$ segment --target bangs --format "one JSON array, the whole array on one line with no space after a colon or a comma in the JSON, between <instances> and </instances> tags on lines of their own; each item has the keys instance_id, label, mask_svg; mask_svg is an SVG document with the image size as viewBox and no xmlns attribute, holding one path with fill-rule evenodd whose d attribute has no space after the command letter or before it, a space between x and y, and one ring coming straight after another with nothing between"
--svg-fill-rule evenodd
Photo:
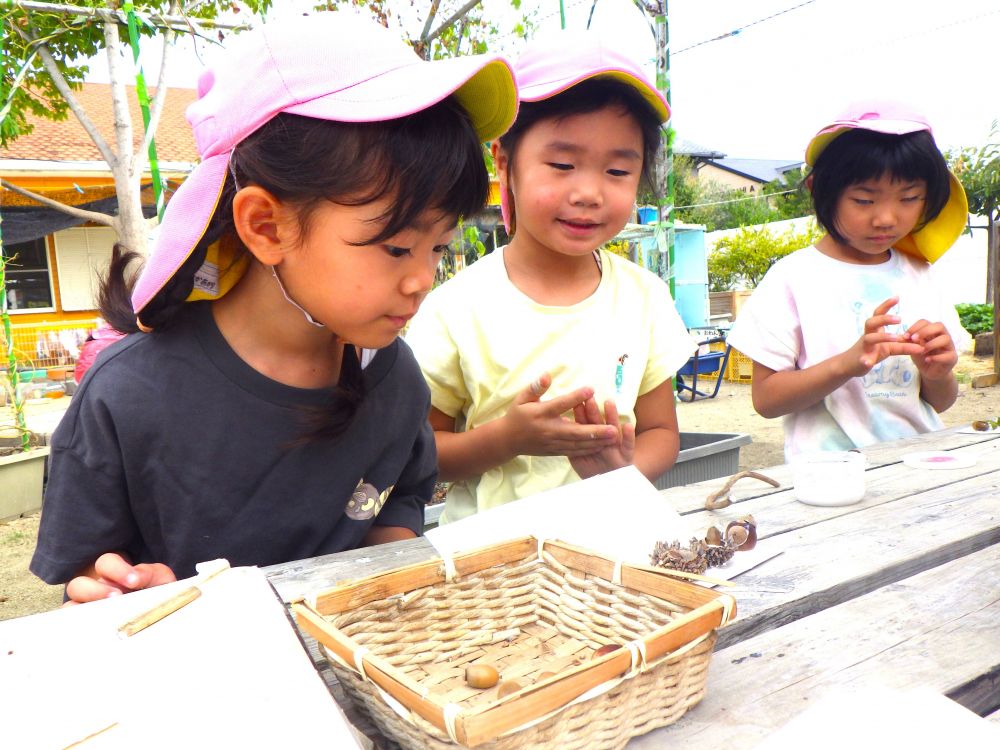
<instances>
[{"instance_id":1,"label":"bangs","mask_svg":"<svg viewBox=\"0 0 1000 750\"><path fill-rule=\"evenodd\" d=\"M378 220L381 225L379 231L361 244L381 242L417 224L423 214L429 211L442 218L456 220L481 212L488 198L489 184L483 148L464 110L455 102L447 100L430 109L401 119L379 124L379 128L366 127L358 131L360 138L356 168L364 189L349 201L337 200L348 205L363 205L382 199L389 199L390 207Z\"/></svg>"},{"instance_id":2,"label":"bangs","mask_svg":"<svg viewBox=\"0 0 1000 750\"><path fill-rule=\"evenodd\" d=\"M362 206L386 198L390 208L376 220L377 232L359 244L379 243L415 225L428 210L454 220L480 212L487 202L489 186L483 148L464 109L452 97L416 114L389 121L361 123L332 122L281 113L238 146L230 162L233 175L240 185L259 184L281 200L298 206L301 232L308 233L312 211L326 201L349 206Z\"/></svg>"}]
</instances>

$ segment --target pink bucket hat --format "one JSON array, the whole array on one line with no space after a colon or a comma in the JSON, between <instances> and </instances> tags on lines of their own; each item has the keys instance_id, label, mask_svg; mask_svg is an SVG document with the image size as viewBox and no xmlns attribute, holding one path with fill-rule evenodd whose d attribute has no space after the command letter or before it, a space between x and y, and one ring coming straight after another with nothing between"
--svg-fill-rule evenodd
<instances>
[{"instance_id":1,"label":"pink bucket hat","mask_svg":"<svg viewBox=\"0 0 1000 750\"><path fill-rule=\"evenodd\" d=\"M863 101L853 103L830 124L820 130L809 143L806 149L805 160L810 167L814 166L821 153L836 138L848 130L859 129L894 135L904 135L915 132L925 131L933 135L931 127L926 118L898 102L882 101ZM919 230L908 235L896 244L897 249L933 263L950 248L965 229L968 219L968 203L964 189L956 176L949 171L950 192L948 201L938 216Z\"/></svg>"},{"instance_id":2,"label":"pink bucket hat","mask_svg":"<svg viewBox=\"0 0 1000 750\"><path fill-rule=\"evenodd\" d=\"M524 102L541 101L555 96L588 79L601 77L612 78L633 87L649 104L664 123L670 118L670 111L666 99L646 76L637 62L619 50L620 44L615 45L594 31L563 31L557 34L528 44L515 63L520 100ZM505 226L509 231L510 207L506 191L501 192L501 211Z\"/></svg>"},{"instance_id":3,"label":"pink bucket hat","mask_svg":"<svg viewBox=\"0 0 1000 750\"><path fill-rule=\"evenodd\" d=\"M393 120L428 108L453 94L467 112L481 140L496 138L511 125L517 110L517 91L511 67L501 56L482 55L425 62L404 41L376 22L341 13L325 13L265 24L238 37L218 69L203 72L198 85L198 99L187 108L186 116L192 127L201 160L169 202L152 252L131 296L134 311L140 312L172 278L202 238L215 211L225 180L230 156L235 146L281 112L324 120L353 123Z\"/></svg>"}]
</instances>

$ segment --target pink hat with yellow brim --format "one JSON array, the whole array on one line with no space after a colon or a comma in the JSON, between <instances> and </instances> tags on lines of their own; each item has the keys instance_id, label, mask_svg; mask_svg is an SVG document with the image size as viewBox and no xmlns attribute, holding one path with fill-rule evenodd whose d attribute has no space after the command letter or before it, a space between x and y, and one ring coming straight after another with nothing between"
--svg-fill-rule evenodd
<instances>
[{"instance_id":1,"label":"pink hat with yellow brim","mask_svg":"<svg viewBox=\"0 0 1000 750\"><path fill-rule=\"evenodd\" d=\"M829 125L821 129L812 139L806 148L805 161L810 167L814 166L820 155L833 140L849 130L862 129L893 135L904 135L915 132L924 131L933 134L929 123L923 116L910 110L904 105L893 102L869 102L853 103ZM898 250L934 263L950 248L965 229L968 221L968 202L964 189L957 177L949 170L949 198L941 212L919 230L906 236L895 245Z\"/></svg>"},{"instance_id":2,"label":"pink hat with yellow brim","mask_svg":"<svg viewBox=\"0 0 1000 750\"><path fill-rule=\"evenodd\" d=\"M513 122L519 101L511 65L499 56L483 55L424 61L397 35L375 22L338 11L265 24L236 38L220 67L203 73L198 83L198 99L186 109L201 160L169 202L152 252L133 291L132 304L137 314L159 293L188 258L207 230L224 187L230 156L235 146L281 112L324 120L351 123L393 120L427 109L453 94L466 111L480 139L486 141L501 135Z\"/></svg>"},{"instance_id":3,"label":"pink hat with yellow brim","mask_svg":"<svg viewBox=\"0 0 1000 750\"><path fill-rule=\"evenodd\" d=\"M634 88L658 115L661 123L670 119L670 109L664 96L646 76L637 62L619 50L620 44L615 45L595 31L562 31L557 34L534 41L525 47L515 64L520 100L525 103L544 100L562 93L582 82L594 78L611 78ZM506 191L501 192L501 211L504 222L509 231L510 208Z\"/></svg>"}]
</instances>

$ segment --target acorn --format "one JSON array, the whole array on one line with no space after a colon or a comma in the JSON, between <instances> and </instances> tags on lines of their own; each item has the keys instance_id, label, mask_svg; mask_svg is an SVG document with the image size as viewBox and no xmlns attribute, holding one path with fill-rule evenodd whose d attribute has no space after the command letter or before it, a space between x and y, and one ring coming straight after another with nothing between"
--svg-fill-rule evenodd
<instances>
[{"instance_id":1,"label":"acorn","mask_svg":"<svg viewBox=\"0 0 1000 750\"><path fill-rule=\"evenodd\" d=\"M752 515L748 515L737 521L730 522L727 527L725 534L726 538L737 550L744 551L752 550L756 546L757 540L757 534L756 523Z\"/></svg>"},{"instance_id":2,"label":"acorn","mask_svg":"<svg viewBox=\"0 0 1000 750\"><path fill-rule=\"evenodd\" d=\"M593 659L597 659L613 652L621 648L620 644L607 644L595 650L591 657Z\"/></svg>"},{"instance_id":3,"label":"acorn","mask_svg":"<svg viewBox=\"0 0 1000 750\"><path fill-rule=\"evenodd\" d=\"M522 689L522 685L516 680L505 680L500 682L497 694L501 699Z\"/></svg>"},{"instance_id":4,"label":"acorn","mask_svg":"<svg viewBox=\"0 0 1000 750\"><path fill-rule=\"evenodd\" d=\"M985 421L973 421L971 424L973 430L980 431L990 431L990 424Z\"/></svg>"},{"instance_id":5,"label":"acorn","mask_svg":"<svg viewBox=\"0 0 1000 750\"><path fill-rule=\"evenodd\" d=\"M499 681L499 673L494 667L484 664L472 664L467 667L465 671L465 679L468 685L474 688L483 689L490 688L496 685Z\"/></svg>"}]
</instances>

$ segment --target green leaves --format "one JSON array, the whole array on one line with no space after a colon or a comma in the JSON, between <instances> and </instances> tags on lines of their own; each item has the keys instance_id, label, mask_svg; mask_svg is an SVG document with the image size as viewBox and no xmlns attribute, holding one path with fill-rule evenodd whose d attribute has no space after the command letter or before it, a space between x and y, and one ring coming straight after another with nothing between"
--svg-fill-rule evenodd
<instances>
[{"instance_id":1,"label":"green leaves","mask_svg":"<svg viewBox=\"0 0 1000 750\"><path fill-rule=\"evenodd\" d=\"M992 331L994 321L993 306L988 304L960 303L955 305L961 324L970 335L974 336L980 333Z\"/></svg>"},{"instance_id":2,"label":"green leaves","mask_svg":"<svg viewBox=\"0 0 1000 750\"><path fill-rule=\"evenodd\" d=\"M794 251L814 244L823 234L813 224L805 232L796 232L793 228L779 235L775 235L766 227L755 228L747 227L741 228L736 234L720 239L708 259L708 272L711 291L725 291L742 287L752 289L757 285L774 262Z\"/></svg>"}]
</instances>

